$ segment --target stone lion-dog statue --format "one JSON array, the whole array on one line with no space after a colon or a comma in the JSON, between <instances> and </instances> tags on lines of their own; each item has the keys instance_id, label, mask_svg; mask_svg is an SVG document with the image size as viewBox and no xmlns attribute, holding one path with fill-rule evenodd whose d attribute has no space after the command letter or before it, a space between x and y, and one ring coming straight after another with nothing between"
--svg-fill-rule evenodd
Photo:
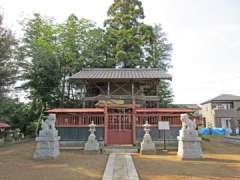
<instances>
[{"instance_id":1,"label":"stone lion-dog statue","mask_svg":"<svg viewBox=\"0 0 240 180\"><path fill-rule=\"evenodd\" d=\"M181 118L180 118L182 122L182 129L193 130L197 129L196 128L196 125L194 121L193 121L189 118L188 114L181 114Z\"/></svg>"}]
</instances>

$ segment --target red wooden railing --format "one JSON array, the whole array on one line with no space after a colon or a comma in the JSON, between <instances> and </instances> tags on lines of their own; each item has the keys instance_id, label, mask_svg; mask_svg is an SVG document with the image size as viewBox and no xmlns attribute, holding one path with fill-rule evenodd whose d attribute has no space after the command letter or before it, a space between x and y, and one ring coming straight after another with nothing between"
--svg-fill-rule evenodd
<instances>
[{"instance_id":1,"label":"red wooden railing","mask_svg":"<svg viewBox=\"0 0 240 180\"><path fill-rule=\"evenodd\" d=\"M181 127L180 114L176 114L166 113L151 110L151 111L147 112L147 111L142 112L128 113L110 113L104 114L104 112L80 112L70 113L68 112L56 113L57 117L56 123L56 127L88 127L92 120L97 127L104 127L104 120L106 117L108 120L108 125L105 124L105 126L111 129L114 123L115 125L117 121L121 121L122 124L129 124L128 121L129 120L134 123L138 127L142 127L142 126L146 121L154 127L157 127L158 123L158 121L169 121L170 123L170 127Z\"/></svg>"},{"instance_id":2,"label":"red wooden railing","mask_svg":"<svg viewBox=\"0 0 240 180\"><path fill-rule=\"evenodd\" d=\"M158 121L169 121L170 127L181 127L181 123L180 116L179 114L159 114L155 113L147 114L149 113L146 113L142 114L137 114L136 117L136 125L137 127L142 126L147 120L148 122L153 127L159 126L158 125Z\"/></svg>"},{"instance_id":3,"label":"red wooden railing","mask_svg":"<svg viewBox=\"0 0 240 180\"><path fill-rule=\"evenodd\" d=\"M57 114L56 128L57 127L88 127L89 124L93 121L96 126L99 127L104 127L104 114L102 113L82 113L70 114L66 114L60 113L62 114Z\"/></svg>"},{"instance_id":4,"label":"red wooden railing","mask_svg":"<svg viewBox=\"0 0 240 180\"><path fill-rule=\"evenodd\" d=\"M133 120L132 116L134 116L130 113L109 113L108 116L108 128L111 129L115 130L124 129L132 129L132 118Z\"/></svg>"}]
</instances>

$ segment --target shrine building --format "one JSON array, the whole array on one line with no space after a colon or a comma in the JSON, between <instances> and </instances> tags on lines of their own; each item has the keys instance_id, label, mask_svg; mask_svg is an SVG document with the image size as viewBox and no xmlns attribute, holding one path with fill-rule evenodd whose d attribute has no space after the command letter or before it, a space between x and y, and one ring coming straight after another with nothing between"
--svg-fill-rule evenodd
<instances>
[{"instance_id":1,"label":"shrine building","mask_svg":"<svg viewBox=\"0 0 240 180\"><path fill-rule=\"evenodd\" d=\"M83 69L79 72L71 77L70 78L71 84L77 84L80 89L78 93L80 97L79 102L81 102L81 108L60 108L48 110L48 113L52 113L56 114L56 126L62 141L86 141L89 134L89 129L88 125L93 121L96 126L96 136L98 141L102 141L105 144L135 144L140 142L144 133L142 125L147 121L151 125L151 129L150 133L154 141L161 139L161 133L158 129L158 121L168 121L171 129L166 132L167 139L175 139L178 134L178 131L181 127L180 114L193 112L193 109L183 108L160 108L159 105L161 95L160 92L160 81L167 80L171 81L172 76L156 68L148 69L129 69L131 68L119 69L104 68L102 69Z\"/></svg>"}]
</instances>

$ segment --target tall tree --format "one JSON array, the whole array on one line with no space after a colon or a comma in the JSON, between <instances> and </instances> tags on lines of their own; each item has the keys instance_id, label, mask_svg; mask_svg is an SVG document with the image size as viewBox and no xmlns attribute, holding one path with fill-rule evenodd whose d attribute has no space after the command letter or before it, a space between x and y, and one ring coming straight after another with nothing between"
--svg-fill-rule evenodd
<instances>
[{"instance_id":1,"label":"tall tree","mask_svg":"<svg viewBox=\"0 0 240 180\"><path fill-rule=\"evenodd\" d=\"M0 99L8 92L9 88L10 85L14 84L17 70L13 57L13 53L15 45L17 44L15 39L12 33L9 29L3 27L3 23L2 25L3 20L3 16L1 14L0 16Z\"/></svg>"},{"instance_id":2,"label":"tall tree","mask_svg":"<svg viewBox=\"0 0 240 180\"><path fill-rule=\"evenodd\" d=\"M106 32L105 38L105 42L107 45L107 61L109 67L113 67L120 66L124 68L134 68L138 67L153 68L159 68L166 73L170 67L171 53L172 49L172 45L168 41L165 34L162 30L161 25L150 26L143 23L142 21L144 18L144 11L140 0L114 0L107 13L108 18L105 22ZM164 106L171 103L173 95L170 87L170 83L166 81L161 81L159 94L161 99L160 106Z\"/></svg>"},{"instance_id":3,"label":"tall tree","mask_svg":"<svg viewBox=\"0 0 240 180\"><path fill-rule=\"evenodd\" d=\"M146 67L159 68L163 71L167 72L170 67L171 67L170 63L171 59L172 45L173 44L169 43L165 32L164 33L160 24L157 25L154 25L153 30L155 37L155 39L149 45L149 52L146 63Z\"/></svg>"},{"instance_id":4,"label":"tall tree","mask_svg":"<svg viewBox=\"0 0 240 180\"><path fill-rule=\"evenodd\" d=\"M54 100L55 92L58 91L59 82L60 82L59 64L56 57L56 42L55 31L54 26L51 20L45 19L38 14L34 14L34 18L26 21L24 25L24 31L25 33L19 49L19 63L22 69L22 76L25 81L24 87L30 89L31 96L34 102L41 101L44 110L49 103L50 107Z\"/></svg>"},{"instance_id":5,"label":"tall tree","mask_svg":"<svg viewBox=\"0 0 240 180\"><path fill-rule=\"evenodd\" d=\"M166 35L167 34L163 32L161 25L155 25L153 29L154 29L155 39L149 46L149 55L146 62L146 67L156 68L160 68L163 72L168 72L169 68L171 67L170 62L171 60L172 44L168 42ZM173 95L172 90L170 86L170 82L165 80L161 80L160 85L159 96L160 94L160 107L166 107L170 105L172 103L173 99Z\"/></svg>"},{"instance_id":6,"label":"tall tree","mask_svg":"<svg viewBox=\"0 0 240 180\"><path fill-rule=\"evenodd\" d=\"M57 37L57 57L60 64L61 82L61 91L60 106L68 106L70 99L72 89L71 85L68 81L68 79L72 74L76 73L84 67L92 67L97 66L104 62L101 49L102 42L103 32L100 28L96 28L94 23L86 19L79 19L72 13L65 22L61 24L58 24L57 28L58 32Z\"/></svg>"},{"instance_id":7,"label":"tall tree","mask_svg":"<svg viewBox=\"0 0 240 180\"><path fill-rule=\"evenodd\" d=\"M104 24L106 28L105 42L108 46L107 53L107 59L109 66L113 67L117 65L124 67L140 67L144 66L145 62L145 43L150 42L154 39L154 34L151 26L149 26L140 21L144 19L144 13L141 1L137 0L114 0L114 2L109 9L107 13L108 17Z\"/></svg>"},{"instance_id":8,"label":"tall tree","mask_svg":"<svg viewBox=\"0 0 240 180\"><path fill-rule=\"evenodd\" d=\"M98 67L104 58L101 50L104 44L103 41L103 35L104 31L100 28L96 28L95 24L88 20L84 19L79 19L73 14L70 15L67 20L62 23L55 23L49 18L44 18L39 14L35 14L34 18L26 20L24 24L24 31L25 33L19 49L19 61L23 70L23 77L26 81L25 87L30 89L32 97L34 102L42 103L46 108L47 103L50 107L59 107L71 106L71 95L72 89L71 85L68 81L69 77L80 70L84 67Z\"/></svg>"}]
</instances>

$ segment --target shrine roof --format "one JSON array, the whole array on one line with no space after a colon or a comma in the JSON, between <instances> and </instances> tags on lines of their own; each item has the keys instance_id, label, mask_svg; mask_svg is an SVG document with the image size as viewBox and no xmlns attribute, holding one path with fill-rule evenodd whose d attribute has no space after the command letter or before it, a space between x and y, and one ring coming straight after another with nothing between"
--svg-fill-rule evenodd
<instances>
[{"instance_id":1,"label":"shrine roof","mask_svg":"<svg viewBox=\"0 0 240 180\"><path fill-rule=\"evenodd\" d=\"M150 113L148 112L157 113L190 113L195 112L191 109L187 108L139 108L135 110L137 111L135 112L142 113Z\"/></svg>"},{"instance_id":2,"label":"shrine roof","mask_svg":"<svg viewBox=\"0 0 240 180\"><path fill-rule=\"evenodd\" d=\"M172 78L173 77L169 74L165 72L164 72L158 68L153 68L149 69L145 68L122 68L118 69L110 68L94 68L90 69L84 68L86 69L83 69L79 72L70 77L70 79L90 80L102 79L166 79L171 80Z\"/></svg>"},{"instance_id":3,"label":"shrine roof","mask_svg":"<svg viewBox=\"0 0 240 180\"><path fill-rule=\"evenodd\" d=\"M57 108L53 109L47 110L48 113L100 113L104 112L104 109L102 108Z\"/></svg>"},{"instance_id":4,"label":"shrine roof","mask_svg":"<svg viewBox=\"0 0 240 180\"><path fill-rule=\"evenodd\" d=\"M136 108L136 112L139 113L190 113L194 111L192 109L182 108ZM104 108L54 108L56 109L51 109L46 112L50 113L102 113L104 112Z\"/></svg>"},{"instance_id":5,"label":"shrine roof","mask_svg":"<svg viewBox=\"0 0 240 180\"><path fill-rule=\"evenodd\" d=\"M0 128L9 128L10 126L10 125L6 123L0 122Z\"/></svg>"}]
</instances>

